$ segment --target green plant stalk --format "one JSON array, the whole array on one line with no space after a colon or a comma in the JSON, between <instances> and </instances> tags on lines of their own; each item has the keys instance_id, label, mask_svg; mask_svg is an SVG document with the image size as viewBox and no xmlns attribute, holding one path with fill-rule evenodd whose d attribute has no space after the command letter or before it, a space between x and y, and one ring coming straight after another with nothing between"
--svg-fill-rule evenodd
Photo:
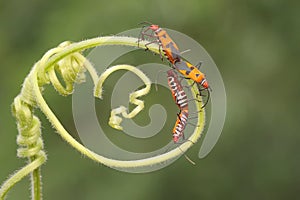
<instances>
[{"instance_id":1,"label":"green plant stalk","mask_svg":"<svg viewBox=\"0 0 300 200\"><path fill-rule=\"evenodd\" d=\"M31 190L32 188L32 192L31 193L35 199L42 199L42 194L41 190L42 188L41 171L40 167L36 168L31 174L31 183L33 184ZM33 158L31 159L32 161L36 159L37 158Z\"/></svg>"},{"instance_id":2,"label":"green plant stalk","mask_svg":"<svg viewBox=\"0 0 300 200\"><path fill-rule=\"evenodd\" d=\"M192 142L186 142L180 145L180 148L177 148L167 153L149 158L137 160L131 160L127 161L111 159L97 154L90 150L85 147L78 142L67 132L51 110L43 98L40 89L38 85L37 76L37 70L34 70L35 74L34 75L35 79L33 81L33 90L37 100L38 106L47 117L48 119L61 136L64 139L72 146L80 152L86 156L93 160L101 163L109 167L118 168L130 168L153 165L173 158L182 154L182 151L185 151L192 146L192 144L196 142L200 136L205 124L205 115L204 111L198 113L198 121L197 126L194 132L188 140ZM86 49L98 46L110 45L114 45L137 46L137 38L125 37L118 37L113 36L109 37L104 37L92 39L72 44L63 50L52 57L47 62L42 65L45 70L49 69L50 67L63 58L75 52L82 51ZM156 53L160 53L157 45L148 45L148 49ZM197 98L198 89L195 84L192 89L194 98ZM144 46L147 41L143 41L145 42L139 43L140 47L146 48ZM201 110L201 104L196 104L199 111ZM191 85L192 81L188 80Z\"/></svg>"},{"instance_id":3,"label":"green plant stalk","mask_svg":"<svg viewBox=\"0 0 300 200\"><path fill-rule=\"evenodd\" d=\"M32 110L36 107L40 108L61 137L77 150L86 156L93 160L101 163L109 167L118 169L131 168L154 165L181 155L199 139L205 123L205 112L198 112L198 119L197 125L192 135L188 138L188 142L183 143L177 148L163 154L148 158L136 160L118 160L107 158L93 152L82 145L78 142L68 133L47 104L42 95L42 89L45 84L52 83L56 90L62 95L67 95L72 94L74 82L81 82L69 75L75 71L79 74L82 73L81 68L84 67L87 69L96 85L97 73L90 63L78 52L98 46L109 45L121 45L138 47L137 38L125 37L118 37L112 36L110 37L102 37L91 39L76 43L65 42L55 48L48 51L39 62L35 64L31 71L25 80L20 95L14 100L13 109L18 123L19 134L17 142L23 148L19 148L18 153L18 157L30 157L30 163L25 166L14 174L4 182L0 189L0 199L3 199L11 187L27 175L31 173L32 191L32 199L38 200L42 198L41 191L41 182L40 167L46 160L46 155L43 150L43 143L40 134L40 123L36 121L36 117L32 114ZM55 70L59 71L63 75L66 87L61 85L55 74ZM160 54L157 44L148 45L149 50ZM192 89L193 98L197 98L198 88L194 85ZM142 41L138 44L140 48L145 48L145 44L149 41ZM196 104L198 111L200 111L202 104ZM27 130L30 124L32 127L31 132ZM30 148L24 150L23 146ZM188 80L190 84L193 82Z\"/></svg>"},{"instance_id":4,"label":"green plant stalk","mask_svg":"<svg viewBox=\"0 0 300 200\"><path fill-rule=\"evenodd\" d=\"M46 160L46 156L44 155L35 159L27 165L17 171L2 184L0 191L0 198L1 200L4 199L9 190L17 183L32 172L33 171L37 170ZM40 199L41 192L40 191L41 185L39 180L37 184L37 182L33 183L36 184L33 186L32 184L32 191L34 187L35 193L37 195L32 194L32 198L38 200L36 199ZM39 174L35 174L36 178L37 176L41 177L40 176Z\"/></svg>"}]
</instances>

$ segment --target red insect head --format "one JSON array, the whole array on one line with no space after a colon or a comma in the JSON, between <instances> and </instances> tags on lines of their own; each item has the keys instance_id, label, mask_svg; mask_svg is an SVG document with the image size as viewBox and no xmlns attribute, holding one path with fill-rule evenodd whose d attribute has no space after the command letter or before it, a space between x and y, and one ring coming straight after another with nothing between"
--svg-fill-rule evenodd
<instances>
[{"instance_id":1,"label":"red insect head","mask_svg":"<svg viewBox=\"0 0 300 200\"><path fill-rule=\"evenodd\" d=\"M158 30L160 27L157 25L150 25L149 28L154 31Z\"/></svg>"},{"instance_id":2,"label":"red insect head","mask_svg":"<svg viewBox=\"0 0 300 200\"><path fill-rule=\"evenodd\" d=\"M173 136L173 139L174 143L177 143L179 139L179 136Z\"/></svg>"},{"instance_id":3,"label":"red insect head","mask_svg":"<svg viewBox=\"0 0 300 200\"><path fill-rule=\"evenodd\" d=\"M202 86L206 89L210 88L209 87L208 83L206 79L203 79L203 81L201 83Z\"/></svg>"}]
</instances>

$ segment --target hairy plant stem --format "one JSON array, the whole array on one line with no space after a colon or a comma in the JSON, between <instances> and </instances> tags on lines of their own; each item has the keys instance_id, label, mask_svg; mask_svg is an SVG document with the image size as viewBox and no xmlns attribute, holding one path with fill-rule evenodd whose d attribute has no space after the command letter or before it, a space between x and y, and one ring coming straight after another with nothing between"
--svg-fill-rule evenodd
<instances>
[{"instance_id":1,"label":"hairy plant stem","mask_svg":"<svg viewBox=\"0 0 300 200\"><path fill-rule=\"evenodd\" d=\"M17 171L3 183L0 189L0 199L4 199L9 189L26 176L31 174L32 199L37 200L42 199L40 166L46 161L46 155L43 149L43 141L41 136L40 121L33 113L37 106L45 115L56 130L59 135L73 147L87 157L106 166L116 168L132 168L145 166L149 166L160 163L180 155L193 145L199 138L204 127L205 121L205 111L198 112L198 119L196 127L193 134L189 137L187 141L171 151L152 157L136 160L115 160L98 154L88 149L73 138L66 130L49 107L42 95L43 86L51 83L60 95L69 95L73 93L74 87L74 83L80 83L83 79L85 68L90 74L96 86L98 79L97 72L85 57L80 52L90 48L107 45L121 45L138 47L137 38L112 36L110 37L102 37L91 39L76 43L64 42L57 47L50 50L44 55L40 61L36 63L25 80L20 94L16 97L12 106L13 113L16 118L19 133L17 142L20 147L18 150L18 156L24 158L28 157L29 163L25 166ZM159 54L159 49L157 45L152 44L147 46L149 50ZM192 90L193 98L197 98L198 89L194 83ZM145 48L145 44L149 41L142 41L138 44L140 48ZM63 86L55 74L59 73L64 81ZM198 111L202 110L200 104L196 104ZM188 79L189 84L193 83Z\"/></svg>"}]
</instances>

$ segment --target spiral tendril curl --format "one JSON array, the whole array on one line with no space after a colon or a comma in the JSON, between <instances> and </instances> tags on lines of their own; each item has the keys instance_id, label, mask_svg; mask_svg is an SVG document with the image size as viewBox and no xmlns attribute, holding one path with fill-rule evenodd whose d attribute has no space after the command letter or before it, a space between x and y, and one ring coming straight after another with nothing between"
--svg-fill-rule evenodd
<instances>
[{"instance_id":1,"label":"spiral tendril curl","mask_svg":"<svg viewBox=\"0 0 300 200\"><path fill-rule=\"evenodd\" d=\"M143 81L146 86L146 87L131 93L129 96L129 102L135 105L138 105L129 113L127 113L127 109L128 110L125 106L121 106L117 108L112 109L111 114L109 121L109 125L114 128L118 130L123 130L123 127L119 124L122 122L122 118L116 115L120 114L124 117L129 119L135 117L144 107L144 103L142 100L136 99L149 93L151 86L151 82L150 80L142 71L135 67L128 65L118 65L112 67L108 69L103 73L102 73L94 90L94 96L99 98L102 99L103 84L107 77L112 73L118 70L128 70L136 74Z\"/></svg>"},{"instance_id":2,"label":"spiral tendril curl","mask_svg":"<svg viewBox=\"0 0 300 200\"><path fill-rule=\"evenodd\" d=\"M108 37L99 37L75 43L68 42L63 42L57 47L50 50L35 64L25 80L20 93L14 100L12 107L12 112L16 119L18 131L17 142L19 146L17 153L18 157L25 158L29 160L28 164L11 175L2 185L0 189L0 199L4 199L9 190L18 182L29 174L31 175L31 181L32 199L42 199L41 176L40 168L42 164L46 162L46 154L43 149L43 142L41 134L41 123L37 116L34 115L35 108L39 108L45 115L60 136L65 140L73 147L87 157L95 161L116 169L121 168L131 168L155 165L171 159L182 154L196 142L200 136L204 126L205 120L204 112L198 112L198 118L197 125L193 133L188 140L193 142L186 142L180 145L180 147L166 153L152 157L136 160L115 160L98 154L90 150L74 139L65 129L48 105L42 96L43 86L51 83L58 93L64 96L72 94L74 90L74 84L83 82L85 79L85 71L87 70L92 78L96 87L98 80L98 75L92 64L80 53L84 50L98 46L111 45L121 45L138 47L137 38L117 36L110 36ZM136 111L129 113L120 112L125 117L134 117L142 108L142 103L136 98L147 93L147 85L144 92L130 95L130 100L137 105ZM158 54L160 50L156 44L151 44L146 47L151 51ZM139 41L139 48L146 49L145 45L149 41ZM196 99L197 90L196 86L192 88L192 93ZM201 104L196 104L198 110L201 110ZM94 90L100 92L101 90Z\"/></svg>"}]
</instances>

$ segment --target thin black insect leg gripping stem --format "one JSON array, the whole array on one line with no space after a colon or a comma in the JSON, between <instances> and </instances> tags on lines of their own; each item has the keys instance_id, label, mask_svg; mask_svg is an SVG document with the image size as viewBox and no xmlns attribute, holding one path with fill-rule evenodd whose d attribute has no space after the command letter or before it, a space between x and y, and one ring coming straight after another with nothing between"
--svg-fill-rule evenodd
<instances>
[{"instance_id":1,"label":"thin black insect leg gripping stem","mask_svg":"<svg viewBox=\"0 0 300 200\"><path fill-rule=\"evenodd\" d=\"M201 109L205 107L207 104L210 98L210 91L207 89L206 89L208 93L207 99L203 106L202 105Z\"/></svg>"},{"instance_id":2,"label":"thin black insect leg gripping stem","mask_svg":"<svg viewBox=\"0 0 300 200\"><path fill-rule=\"evenodd\" d=\"M139 41L141 41L145 39L145 37L143 36L148 35L146 33L150 28L149 27L144 30L145 27L143 26L140 32L138 39L138 48L139 46Z\"/></svg>"}]
</instances>

